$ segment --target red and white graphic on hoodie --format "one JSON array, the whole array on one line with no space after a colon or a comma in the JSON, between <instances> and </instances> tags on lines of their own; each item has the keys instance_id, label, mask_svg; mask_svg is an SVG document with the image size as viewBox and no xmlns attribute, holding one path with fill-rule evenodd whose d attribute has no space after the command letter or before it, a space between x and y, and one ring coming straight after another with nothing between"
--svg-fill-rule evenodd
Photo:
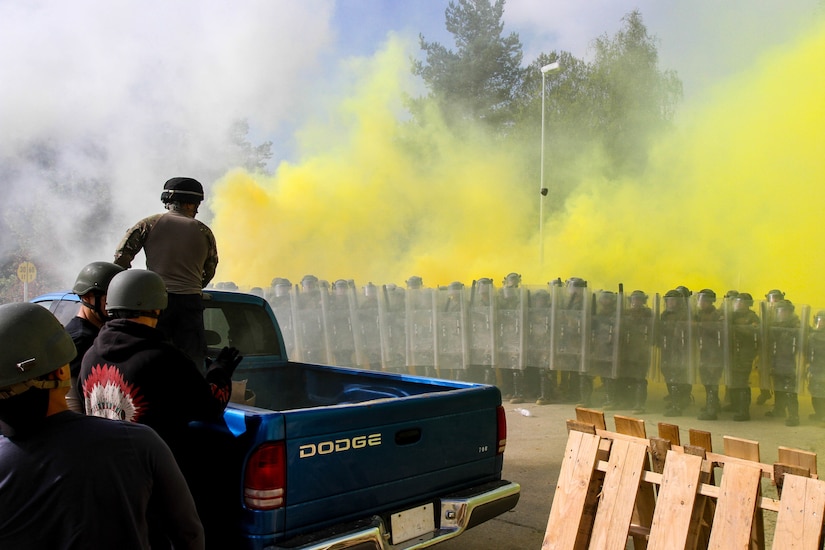
<instances>
[{"instance_id":1,"label":"red and white graphic on hoodie","mask_svg":"<svg viewBox=\"0 0 825 550\"><path fill-rule=\"evenodd\" d=\"M138 422L145 406L144 400L135 386L124 379L122 374L116 367L104 364L93 367L84 384L85 406L86 414L116 420L124 420L132 422Z\"/></svg>"}]
</instances>

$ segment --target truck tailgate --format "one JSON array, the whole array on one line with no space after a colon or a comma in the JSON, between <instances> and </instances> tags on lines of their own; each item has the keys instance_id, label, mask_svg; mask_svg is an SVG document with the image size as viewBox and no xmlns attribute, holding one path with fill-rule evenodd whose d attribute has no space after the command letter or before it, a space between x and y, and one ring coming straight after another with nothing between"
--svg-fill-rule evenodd
<instances>
[{"instance_id":1,"label":"truck tailgate","mask_svg":"<svg viewBox=\"0 0 825 550\"><path fill-rule=\"evenodd\" d=\"M471 390L464 389L318 408L293 410L285 413L284 424L287 444L286 533L296 532L306 525L319 526L319 518L328 517L340 521L398 509L482 482L499 479L502 457L497 451L496 407L500 404L500 392L490 386L482 391L477 387Z\"/></svg>"}]
</instances>

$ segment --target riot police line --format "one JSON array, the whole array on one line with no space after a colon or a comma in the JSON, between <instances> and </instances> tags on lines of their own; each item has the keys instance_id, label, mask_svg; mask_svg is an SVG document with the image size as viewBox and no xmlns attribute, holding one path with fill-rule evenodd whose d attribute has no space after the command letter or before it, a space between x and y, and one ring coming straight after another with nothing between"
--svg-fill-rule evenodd
<instances>
[{"instance_id":1,"label":"riot police line","mask_svg":"<svg viewBox=\"0 0 825 550\"><path fill-rule=\"evenodd\" d=\"M582 279L557 280L540 287L505 279L501 288L485 277L467 285L457 282L438 288L425 288L417 277L407 281L407 287L368 284L359 290L353 281L340 280L329 286L311 276L298 286L277 278L266 295L281 326L289 356L300 361L498 384L505 398L517 403L532 399L538 403L569 402L644 412L648 381L663 381L668 390L666 415L679 416L695 402L700 418L715 420L724 408L723 391L736 420L749 420L753 389L775 398L773 415L785 417L791 426L798 422L798 394L810 392L817 418L825 420L825 331L820 335L819 326L825 327L825 312L812 328L810 307L785 301L755 300L748 294L719 297L708 288L694 294L673 290L661 295L637 291L592 291ZM604 391L603 402L593 403L594 380L599 380Z\"/></svg>"}]
</instances>

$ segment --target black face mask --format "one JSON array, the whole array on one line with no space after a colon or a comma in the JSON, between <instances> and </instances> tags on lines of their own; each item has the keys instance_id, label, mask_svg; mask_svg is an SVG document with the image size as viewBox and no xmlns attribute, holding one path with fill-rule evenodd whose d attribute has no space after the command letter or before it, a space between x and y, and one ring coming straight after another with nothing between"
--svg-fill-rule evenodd
<instances>
[{"instance_id":1,"label":"black face mask","mask_svg":"<svg viewBox=\"0 0 825 550\"><path fill-rule=\"evenodd\" d=\"M32 388L20 394L0 401L0 429L3 435L11 439L23 437L37 430L45 418L48 407L49 391L37 388Z\"/></svg>"}]
</instances>

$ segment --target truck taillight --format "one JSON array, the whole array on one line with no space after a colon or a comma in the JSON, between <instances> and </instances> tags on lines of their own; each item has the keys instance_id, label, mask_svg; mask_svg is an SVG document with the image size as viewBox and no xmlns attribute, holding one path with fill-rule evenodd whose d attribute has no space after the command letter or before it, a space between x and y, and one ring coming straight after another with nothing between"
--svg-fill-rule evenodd
<instances>
[{"instance_id":1,"label":"truck taillight","mask_svg":"<svg viewBox=\"0 0 825 550\"><path fill-rule=\"evenodd\" d=\"M284 506L286 470L285 447L283 442L263 444L254 451L247 462L244 487L244 502L248 508L256 510L271 510Z\"/></svg>"},{"instance_id":2,"label":"truck taillight","mask_svg":"<svg viewBox=\"0 0 825 550\"><path fill-rule=\"evenodd\" d=\"M505 410L503 406L497 406L497 439L498 443L497 450L497 454L503 454L505 449L507 438L507 431Z\"/></svg>"}]
</instances>

